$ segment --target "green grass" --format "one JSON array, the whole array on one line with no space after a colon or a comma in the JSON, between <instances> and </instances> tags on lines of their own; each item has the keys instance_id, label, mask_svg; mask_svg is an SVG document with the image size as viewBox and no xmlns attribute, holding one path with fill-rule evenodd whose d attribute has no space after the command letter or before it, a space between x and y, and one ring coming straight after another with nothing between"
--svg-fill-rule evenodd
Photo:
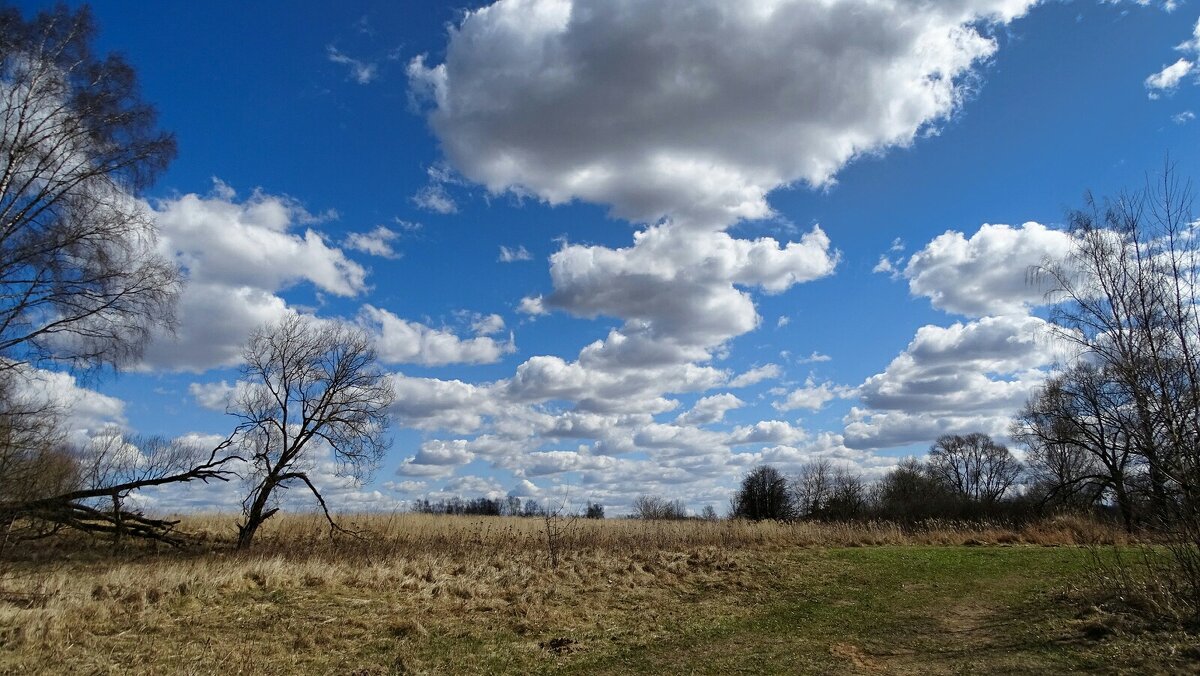
<instances>
[{"instance_id":1,"label":"green grass","mask_svg":"<svg viewBox=\"0 0 1200 676\"><path fill-rule=\"evenodd\" d=\"M1090 673L1110 671L1134 673L1177 672L1198 667L1180 654L1189 637L1178 637L1179 646L1163 645L1159 636L1108 637L1107 642L1086 641L1081 632L1086 623L1064 596L1069 583L1086 573L1088 555L1076 548L889 547L786 552L762 561L753 573L769 580L763 590L729 600L729 615L706 615L684 603L675 622L652 641L600 646L588 653L560 660L555 668L578 673L827 673L850 672L913 673Z\"/></svg>"}]
</instances>

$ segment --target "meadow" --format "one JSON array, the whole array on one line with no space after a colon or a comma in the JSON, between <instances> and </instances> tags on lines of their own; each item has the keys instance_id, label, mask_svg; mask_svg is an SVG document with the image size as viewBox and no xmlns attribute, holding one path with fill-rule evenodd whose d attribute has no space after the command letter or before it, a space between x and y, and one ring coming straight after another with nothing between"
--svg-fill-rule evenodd
<instances>
[{"instance_id":1,"label":"meadow","mask_svg":"<svg viewBox=\"0 0 1200 676\"><path fill-rule=\"evenodd\" d=\"M398 514L345 518L363 536L332 539L317 516L285 515L270 521L256 547L244 553L229 547L235 520L224 516L190 517L180 527L198 535L198 543L182 551L64 536L5 553L0 565L0 673L373 673L1176 673L1197 670L1200 658L1193 636L1147 625L1105 603L1088 585L1096 560L1115 546L1134 547L1119 531L1079 519L1058 519L1019 529L942 522L911 531L892 524L795 524L712 521L579 520L565 525L556 541L558 564L551 565L544 520L533 518L477 518Z\"/></svg>"}]
</instances>

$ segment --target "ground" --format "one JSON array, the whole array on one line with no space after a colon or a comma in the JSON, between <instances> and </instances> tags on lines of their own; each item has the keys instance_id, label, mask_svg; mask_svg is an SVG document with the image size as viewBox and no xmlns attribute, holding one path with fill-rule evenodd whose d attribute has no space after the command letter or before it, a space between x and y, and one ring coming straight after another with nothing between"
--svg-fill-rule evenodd
<instances>
[{"instance_id":1,"label":"ground","mask_svg":"<svg viewBox=\"0 0 1200 676\"><path fill-rule=\"evenodd\" d=\"M557 569L535 545L533 526L478 522L453 542L430 531L421 539L336 557L336 549L312 544L307 554L266 544L257 552L149 553L15 561L8 565L8 602L0 605L0 673L722 673L1200 673L1200 655L1194 635L1142 628L1091 604L1084 587L1096 548L979 541L953 545L909 543L847 547L844 543L789 545L779 532L754 542L747 530L697 535L671 531L643 532L639 548L583 539L567 542Z\"/></svg>"}]
</instances>

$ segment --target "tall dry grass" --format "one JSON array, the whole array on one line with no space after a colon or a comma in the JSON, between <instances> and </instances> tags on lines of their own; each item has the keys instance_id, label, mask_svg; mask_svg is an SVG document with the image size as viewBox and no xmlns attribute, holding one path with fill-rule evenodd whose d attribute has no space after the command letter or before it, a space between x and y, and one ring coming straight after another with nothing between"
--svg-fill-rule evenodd
<instances>
[{"instance_id":1,"label":"tall dry grass","mask_svg":"<svg viewBox=\"0 0 1200 676\"><path fill-rule=\"evenodd\" d=\"M754 522L742 520L709 520L649 521L630 519L576 520L562 535L564 549L571 551L626 553L630 552L687 551L699 548L828 547L899 545L962 545L1017 544L1051 546L1097 544L1125 544L1129 541L1124 531L1095 521L1076 517L1057 517L1015 528L997 524L974 522L932 521L909 527L890 522L829 523L813 522ZM473 517L397 513L344 516L339 523L361 533L361 538L329 537L329 527L321 515L288 515L267 523L255 551L287 555L347 555L404 556L429 553L458 554L470 553L509 554L545 551L545 523L541 518ZM180 528L198 534L209 543L227 541L234 532L234 518L222 515L184 516Z\"/></svg>"}]
</instances>

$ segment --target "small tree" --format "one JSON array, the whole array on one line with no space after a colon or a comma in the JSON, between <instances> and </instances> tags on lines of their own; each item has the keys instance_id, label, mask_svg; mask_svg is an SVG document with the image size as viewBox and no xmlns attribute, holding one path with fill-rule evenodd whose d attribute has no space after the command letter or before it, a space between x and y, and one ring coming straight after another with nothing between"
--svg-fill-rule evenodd
<instances>
[{"instance_id":1,"label":"small tree","mask_svg":"<svg viewBox=\"0 0 1200 676\"><path fill-rule=\"evenodd\" d=\"M291 315L252 333L244 351L243 379L228 412L242 420L237 435L251 466L252 487L243 504L244 518L239 527L238 548L249 547L259 527L278 511L276 490L302 484L314 495L333 531L341 530L330 514L327 503L308 472L320 447L328 448L337 467L337 475L361 480L369 475L387 447L388 409L395 395L387 375L380 369L369 337L362 331L343 324L297 315Z\"/></svg>"},{"instance_id":2,"label":"small tree","mask_svg":"<svg viewBox=\"0 0 1200 676\"><path fill-rule=\"evenodd\" d=\"M734 499L734 516L755 520L790 520L795 517L795 509L791 493L788 489L787 480L775 467L764 465L753 469L742 479L741 486Z\"/></svg>"},{"instance_id":3,"label":"small tree","mask_svg":"<svg viewBox=\"0 0 1200 676\"><path fill-rule=\"evenodd\" d=\"M681 520L687 518L686 505L680 500L669 500L655 496L643 495L635 499L632 506L632 515L638 518L648 520Z\"/></svg>"},{"instance_id":4,"label":"small tree","mask_svg":"<svg viewBox=\"0 0 1200 676\"><path fill-rule=\"evenodd\" d=\"M589 502L586 508L586 518L591 519L605 519L605 510L604 505L599 503Z\"/></svg>"},{"instance_id":5,"label":"small tree","mask_svg":"<svg viewBox=\"0 0 1200 676\"><path fill-rule=\"evenodd\" d=\"M792 490L795 500L795 506L798 518L821 518L830 499L833 487L833 473L832 464L826 459L820 459L804 465L800 468L792 482Z\"/></svg>"}]
</instances>

